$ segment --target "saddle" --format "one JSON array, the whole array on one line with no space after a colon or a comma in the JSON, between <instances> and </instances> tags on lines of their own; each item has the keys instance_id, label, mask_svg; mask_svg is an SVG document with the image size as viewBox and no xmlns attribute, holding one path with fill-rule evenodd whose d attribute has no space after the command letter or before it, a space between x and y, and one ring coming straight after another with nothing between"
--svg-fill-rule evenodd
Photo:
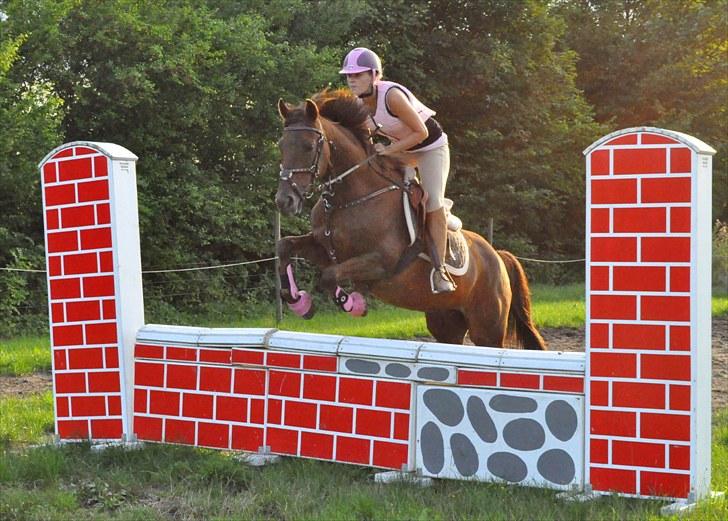
<instances>
[{"instance_id":1,"label":"saddle","mask_svg":"<svg viewBox=\"0 0 728 521\"><path fill-rule=\"evenodd\" d=\"M403 191L403 204L406 222L410 238L410 243L400 259L395 272L399 272L417 257L431 263L431 258L425 253L427 244L425 237L425 228L427 194L419 183L414 178L405 182L409 189ZM461 220L448 212L452 205L452 201L446 198L445 203L448 227L446 257L444 261L447 271L454 276L461 276L467 272L469 264L469 251L465 238L461 232L462 224ZM434 267L431 274L431 280L434 273Z\"/></svg>"}]
</instances>

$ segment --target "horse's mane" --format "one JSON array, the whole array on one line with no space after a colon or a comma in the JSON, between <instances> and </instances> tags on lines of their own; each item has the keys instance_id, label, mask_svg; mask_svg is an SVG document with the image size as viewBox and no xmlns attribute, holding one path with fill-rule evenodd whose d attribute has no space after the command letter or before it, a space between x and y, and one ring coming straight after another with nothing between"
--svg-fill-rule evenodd
<instances>
[{"instance_id":1,"label":"horse's mane","mask_svg":"<svg viewBox=\"0 0 728 521\"><path fill-rule=\"evenodd\" d=\"M369 131L366 124L369 114L365 106L348 90L341 88L339 89L325 89L312 96L312 99L316 104L319 110L320 115L331 121L335 122L350 130L367 150L369 146Z\"/></svg>"},{"instance_id":2,"label":"horse's mane","mask_svg":"<svg viewBox=\"0 0 728 521\"><path fill-rule=\"evenodd\" d=\"M336 89L327 88L315 94L311 98L318 108L320 116L338 124L350 131L368 154L371 153L370 131L367 126L367 121L369 117L369 112L362 102L347 89L342 88ZM376 156L374 161L383 167L393 169L403 176L403 164L399 158L385 156ZM289 114L286 120L288 124L304 122L306 117L302 104L297 109Z\"/></svg>"}]
</instances>

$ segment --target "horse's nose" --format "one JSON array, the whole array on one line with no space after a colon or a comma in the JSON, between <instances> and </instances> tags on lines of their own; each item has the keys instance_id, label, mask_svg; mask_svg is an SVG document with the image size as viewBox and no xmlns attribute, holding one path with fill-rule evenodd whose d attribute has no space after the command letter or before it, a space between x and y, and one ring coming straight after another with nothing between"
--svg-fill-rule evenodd
<instances>
[{"instance_id":1,"label":"horse's nose","mask_svg":"<svg viewBox=\"0 0 728 521\"><path fill-rule=\"evenodd\" d=\"M296 198L291 194L285 194L278 193L276 196L275 201L278 208L281 212L287 215L293 215L296 211Z\"/></svg>"}]
</instances>

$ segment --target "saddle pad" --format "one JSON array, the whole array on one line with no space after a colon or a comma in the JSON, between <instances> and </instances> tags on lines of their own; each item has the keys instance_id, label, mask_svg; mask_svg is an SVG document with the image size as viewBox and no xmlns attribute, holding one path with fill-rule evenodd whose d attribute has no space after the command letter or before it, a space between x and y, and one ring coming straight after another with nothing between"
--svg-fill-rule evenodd
<instances>
[{"instance_id":1,"label":"saddle pad","mask_svg":"<svg viewBox=\"0 0 728 521\"><path fill-rule=\"evenodd\" d=\"M462 276L467 272L469 265L469 250L464 236L461 231L453 232L448 230L448 246L446 250L446 254L445 265L448 272L454 276ZM428 255L422 253L418 256L428 262L432 262Z\"/></svg>"}]
</instances>

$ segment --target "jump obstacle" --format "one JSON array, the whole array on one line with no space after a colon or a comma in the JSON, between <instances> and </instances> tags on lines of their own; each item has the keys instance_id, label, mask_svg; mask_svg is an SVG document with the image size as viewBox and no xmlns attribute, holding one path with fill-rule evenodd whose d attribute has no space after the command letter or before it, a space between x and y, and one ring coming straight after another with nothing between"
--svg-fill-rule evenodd
<instances>
[{"instance_id":1,"label":"jump obstacle","mask_svg":"<svg viewBox=\"0 0 728 521\"><path fill-rule=\"evenodd\" d=\"M107 143L73 142L54 149L40 163L45 223L56 435L59 440L138 440L301 457L363 465L439 478L490 480L598 494L607 493L694 501L709 495L711 444L711 184L713 148L691 136L644 126L605 135L586 149L586 353L542 352L287 332L270 329L227 329L145 325L144 316L135 169L137 157L123 147Z\"/></svg>"}]
</instances>

